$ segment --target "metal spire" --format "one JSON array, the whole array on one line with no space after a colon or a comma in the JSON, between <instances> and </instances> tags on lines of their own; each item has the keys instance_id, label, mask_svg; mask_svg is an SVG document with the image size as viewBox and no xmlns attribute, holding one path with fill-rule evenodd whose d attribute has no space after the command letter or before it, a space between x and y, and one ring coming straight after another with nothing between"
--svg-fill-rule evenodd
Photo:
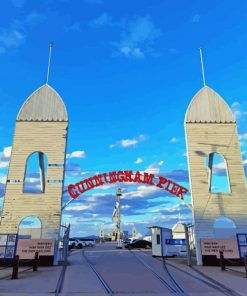
<instances>
[{"instance_id":1,"label":"metal spire","mask_svg":"<svg viewBox=\"0 0 247 296\"><path fill-rule=\"evenodd\" d=\"M200 59L201 61L202 75L204 87L206 86L205 77L204 71L204 67L202 53L202 48L200 48Z\"/></svg>"},{"instance_id":2,"label":"metal spire","mask_svg":"<svg viewBox=\"0 0 247 296\"><path fill-rule=\"evenodd\" d=\"M181 218L180 207L179 209L178 221L180 224L181 220Z\"/></svg>"},{"instance_id":3,"label":"metal spire","mask_svg":"<svg viewBox=\"0 0 247 296\"><path fill-rule=\"evenodd\" d=\"M48 65L47 71L46 84L48 84L50 71L50 67L51 57L52 49L54 45L53 42L50 42L49 52Z\"/></svg>"}]
</instances>

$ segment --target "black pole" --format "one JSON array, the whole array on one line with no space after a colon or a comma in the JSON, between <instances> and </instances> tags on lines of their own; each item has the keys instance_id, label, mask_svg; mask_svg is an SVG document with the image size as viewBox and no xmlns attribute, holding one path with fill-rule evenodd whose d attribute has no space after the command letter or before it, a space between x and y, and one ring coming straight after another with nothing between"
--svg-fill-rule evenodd
<instances>
[{"instance_id":1,"label":"black pole","mask_svg":"<svg viewBox=\"0 0 247 296\"><path fill-rule=\"evenodd\" d=\"M224 271L226 270L225 265L225 261L223 251L218 252L220 253L220 262L221 270Z\"/></svg>"},{"instance_id":2,"label":"black pole","mask_svg":"<svg viewBox=\"0 0 247 296\"><path fill-rule=\"evenodd\" d=\"M11 279L18 279L18 275L19 261L19 255L16 255L14 261L12 273L12 275Z\"/></svg>"},{"instance_id":3,"label":"black pole","mask_svg":"<svg viewBox=\"0 0 247 296\"><path fill-rule=\"evenodd\" d=\"M245 271L245 276L247 279L247 255L246 253L244 257Z\"/></svg>"},{"instance_id":4,"label":"black pole","mask_svg":"<svg viewBox=\"0 0 247 296\"><path fill-rule=\"evenodd\" d=\"M39 257L38 252L35 252L35 256L33 262L33 271L37 271L38 269L38 261Z\"/></svg>"},{"instance_id":5,"label":"black pole","mask_svg":"<svg viewBox=\"0 0 247 296\"><path fill-rule=\"evenodd\" d=\"M190 268L192 266L191 253L189 239L188 224L187 226L184 222L183 227L184 225L185 234L186 242L187 258L187 264Z\"/></svg>"}]
</instances>

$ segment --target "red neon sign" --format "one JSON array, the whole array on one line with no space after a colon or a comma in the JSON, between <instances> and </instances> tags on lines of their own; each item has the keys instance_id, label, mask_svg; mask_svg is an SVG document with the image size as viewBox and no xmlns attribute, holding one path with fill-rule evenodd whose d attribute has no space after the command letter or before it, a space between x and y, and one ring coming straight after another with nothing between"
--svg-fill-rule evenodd
<instances>
[{"instance_id":1,"label":"red neon sign","mask_svg":"<svg viewBox=\"0 0 247 296\"><path fill-rule=\"evenodd\" d=\"M182 200L184 199L183 195L189 192L189 190L171 180L161 176L157 176L157 177L153 174L146 173L146 172L142 173L138 171L134 173L130 170L123 171L115 171L107 173L103 173L83 180L75 184L70 184L68 187L68 192L71 197L75 199L81 194L89 190L103 185L106 183L112 184L118 182L139 183L143 184L152 185L165 190L174 195Z\"/></svg>"}]
</instances>

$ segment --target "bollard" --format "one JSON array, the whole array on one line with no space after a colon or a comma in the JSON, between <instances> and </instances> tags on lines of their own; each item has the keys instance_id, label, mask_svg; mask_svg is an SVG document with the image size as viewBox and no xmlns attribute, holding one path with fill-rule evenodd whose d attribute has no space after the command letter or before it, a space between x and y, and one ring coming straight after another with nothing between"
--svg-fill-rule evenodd
<instances>
[{"instance_id":1,"label":"bollard","mask_svg":"<svg viewBox=\"0 0 247 296\"><path fill-rule=\"evenodd\" d=\"M38 252L35 252L35 256L33 262L33 271L37 271L38 269L38 258L39 260Z\"/></svg>"},{"instance_id":2,"label":"bollard","mask_svg":"<svg viewBox=\"0 0 247 296\"><path fill-rule=\"evenodd\" d=\"M218 252L220 253L220 262L221 270L224 271L226 270L225 265L225 261L223 251Z\"/></svg>"},{"instance_id":3,"label":"bollard","mask_svg":"<svg viewBox=\"0 0 247 296\"><path fill-rule=\"evenodd\" d=\"M244 257L245 271L245 276L247 279L247 255L246 253Z\"/></svg>"},{"instance_id":4,"label":"bollard","mask_svg":"<svg viewBox=\"0 0 247 296\"><path fill-rule=\"evenodd\" d=\"M12 276L11 279L18 279L18 275L19 261L19 255L16 255L15 258L12 272Z\"/></svg>"}]
</instances>

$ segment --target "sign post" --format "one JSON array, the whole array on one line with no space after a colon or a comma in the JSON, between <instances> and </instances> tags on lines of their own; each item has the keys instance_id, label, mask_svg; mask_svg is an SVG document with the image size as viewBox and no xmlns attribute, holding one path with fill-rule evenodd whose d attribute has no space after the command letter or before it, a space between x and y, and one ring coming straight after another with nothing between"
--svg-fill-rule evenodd
<instances>
[{"instance_id":1,"label":"sign post","mask_svg":"<svg viewBox=\"0 0 247 296\"><path fill-rule=\"evenodd\" d=\"M117 247L115 248L119 249L122 249L121 234L121 225L120 208L120 199L122 195L122 191L121 188L118 188L117 191L117 195L116 193L118 206L117 209Z\"/></svg>"},{"instance_id":2,"label":"sign post","mask_svg":"<svg viewBox=\"0 0 247 296\"><path fill-rule=\"evenodd\" d=\"M186 245L187 253L187 264L190 268L192 266L191 255L190 245L189 241L189 237L188 228L187 224L184 223L183 225L185 230Z\"/></svg>"}]
</instances>

